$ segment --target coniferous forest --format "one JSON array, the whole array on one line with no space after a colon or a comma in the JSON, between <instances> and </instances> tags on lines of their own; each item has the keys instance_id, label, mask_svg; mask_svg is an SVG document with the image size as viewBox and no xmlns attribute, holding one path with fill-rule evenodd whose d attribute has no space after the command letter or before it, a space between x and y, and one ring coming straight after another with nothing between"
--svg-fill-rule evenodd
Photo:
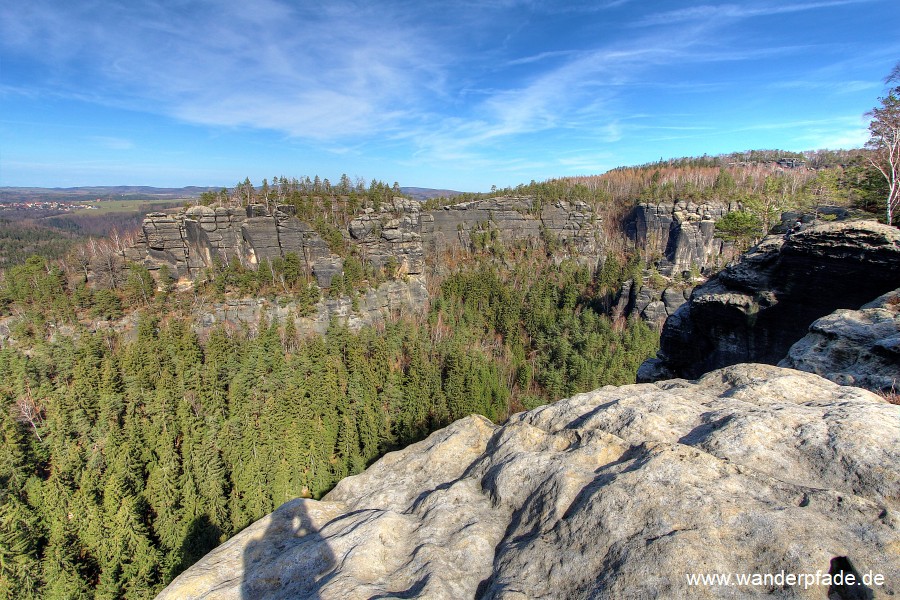
<instances>
[{"instance_id":1,"label":"coniferous forest","mask_svg":"<svg viewBox=\"0 0 900 600\"><path fill-rule=\"evenodd\" d=\"M3 281L2 312L22 316L14 332L19 345L0 349L1 439L0 455L0 589L6 598L147 598L212 548L292 497L320 497L342 477L359 472L385 452L402 447L463 416L476 412L500 422L513 412L603 385L632 382L638 364L656 350L658 334L639 321L612 321L604 312L609 293L637 267L610 259L599 273L569 260L557 264L537 252L501 268L495 261L477 260L446 277L427 314L393 320L382 327L353 332L335 323L324 336L299 337L291 324L265 320L255 331L217 328L199 337L182 309L178 291L149 286L141 269L134 265L119 290L72 288L58 267L36 256L9 271ZM136 306L136 326L124 333L78 329L78 315L121 315L124 306ZM66 322L74 327L74 335L53 335ZM233 283L212 281L208 289L227 289Z\"/></svg>"}]
</instances>

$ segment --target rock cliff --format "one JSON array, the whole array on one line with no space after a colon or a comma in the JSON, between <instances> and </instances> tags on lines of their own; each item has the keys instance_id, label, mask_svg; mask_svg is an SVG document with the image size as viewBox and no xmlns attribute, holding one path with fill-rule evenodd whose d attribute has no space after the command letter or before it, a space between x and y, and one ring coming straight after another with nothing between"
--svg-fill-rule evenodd
<instances>
[{"instance_id":1,"label":"rock cliff","mask_svg":"<svg viewBox=\"0 0 900 600\"><path fill-rule=\"evenodd\" d=\"M658 269L663 275L670 276L697 269L704 271L717 270L726 264L739 253L733 245L715 237L715 223L734 207L711 203L698 205L692 202L680 201L679 202L654 204L644 203L637 205L625 221L625 232L637 245L660 257Z\"/></svg>"},{"instance_id":2,"label":"rock cliff","mask_svg":"<svg viewBox=\"0 0 900 600\"><path fill-rule=\"evenodd\" d=\"M355 303L346 298L318 302L313 316L297 317L290 302L278 304L259 299L234 300L198 309L197 321L206 327L218 323L255 325L264 314L280 320L293 319L300 332L324 331L335 316L352 327L375 324L394 311L422 311L428 300L425 278L426 261L439 268L445 254L491 244L529 244L549 242L558 246L557 252L596 266L602 251L599 218L586 203L560 201L537 206L527 197L498 197L422 212L417 201L397 197L377 209L367 208L340 233L353 254L379 271L388 271L396 280L366 291ZM218 261L224 264L234 259L251 268L293 252L321 288L329 288L332 278L343 271L343 260L313 227L295 217L292 206L278 205L269 210L264 205L253 204L243 209L197 206L175 213L154 213L147 215L137 242L125 252L125 258L154 270L165 264L181 281L192 281Z\"/></svg>"},{"instance_id":3,"label":"rock cliff","mask_svg":"<svg viewBox=\"0 0 900 600\"><path fill-rule=\"evenodd\" d=\"M321 500L292 500L207 555L160 593L159 600L202 598L741 598L771 596L787 598L867 598L900 595L900 409L861 389L839 386L815 375L771 366L742 364L713 372L693 383L682 380L600 389L514 416L504 427L477 416L468 417L399 452L388 454L360 475L346 479ZM818 584L690 585L689 575L819 574ZM843 588L822 584L822 574L852 571L870 577L867 587Z\"/></svg>"},{"instance_id":4,"label":"rock cliff","mask_svg":"<svg viewBox=\"0 0 900 600\"><path fill-rule=\"evenodd\" d=\"M316 304L311 314L304 314L294 299L239 298L199 306L194 310L193 319L200 330L220 325L228 327L255 329L264 317L283 324L291 320L300 334L316 333L324 335L333 319L356 331L364 326L384 323L388 318L402 314L415 314L428 304L429 298L423 276L416 276L402 280L387 282L360 293L354 301L347 297L323 299Z\"/></svg>"},{"instance_id":5,"label":"rock cliff","mask_svg":"<svg viewBox=\"0 0 900 600\"><path fill-rule=\"evenodd\" d=\"M687 285L666 282L667 286L662 289L656 289L647 277L637 287L632 279L624 283L619 293L615 313L628 317L640 318L651 324L661 327L667 318L676 312L678 308L687 301L693 288Z\"/></svg>"},{"instance_id":6,"label":"rock cliff","mask_svg":"<svg viewBox=\"0 0 900 600\"><path fill-rule=\"evenodd\" d=\"M502 244L533 243L542 239L557 241L566 250L571 249L576 257L584 257L596 265L602 242L599 218L587 203L560 201L536 206L532 197L500 197L449 206L422 214L422 235L427 254L436 257L453 248L470 248L473 244L473 235L496 232L495 236Z\"/></svg>"},{"instance_id":7,"label":"rock cliff","mask_svg":"<svg viewBox=\"0 0 900 600\"><path fill-rule=\"evenodd\" d=\"M900 230L872 221L846 221L814 225L789 237L770 236L742 257L740 262L726 268L692 291L690 299L668 318L662 332L658 358L643 364L638 376L643 381L673 377L694 378L719 367L742 362L778 363L785 356L792 345L806 335L812 322L839 309L855 309L877 297L900 286Z\"/></svg>"},{"instance_id":8,"label":"rock cliff","mask_svg":"<svg viewBox=\"0 0 900 600\"><path fill-rule=\"evenodd\" d=\"M426 257L433 259L448 250L474 247L476 234L505 244L526 243L540 238L556 240L566 249L595 263L599 256L601 240L598 218L588 204L560 201L536 207L529 197L499 197L459 204L423 213L418 202L397 197L377 210L370 208L352 220L343 235L355 248L361 258L379 268L395 261L399 275L418 275L424 271ZM328 287L332 276L341 271L341 257L330 251L327 243L310 225L299 220L290 206L277 205L269 212L264 205L254 204L243 209L196 206L175 214L151 213L145 219L139 239L125 257L154 269L165 263L182 279L192 280L217 259L225 263L235 257L245 266L256 266L263 259L271 260L294 251L322 287Z\"/></svg>"}]
</instances>

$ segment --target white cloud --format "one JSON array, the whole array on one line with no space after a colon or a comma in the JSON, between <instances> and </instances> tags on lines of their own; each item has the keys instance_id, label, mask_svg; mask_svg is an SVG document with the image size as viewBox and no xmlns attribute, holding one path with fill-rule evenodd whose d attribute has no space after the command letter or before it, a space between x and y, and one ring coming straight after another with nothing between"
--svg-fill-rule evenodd
<instances>
[{"instance_id":1,"label":"white cloud","mask_svg":"<svg viewBox=\"0 0 900 600\"><path fill-rule=\"evenodd\" d=\"M273 0L251 3L234 0L207 6L212 10L179 12L163 3L135 3L127 10L110 3L74 4L33 0L25 11L2 10L4 42L13 52L26 55L47 65L44 85L74 96L86 94L96 101L167 114L203 124L273 128L296 136L320 137L363 134L390 128L421 95L422 81L440 82L440 52L414 30L402 30L402 19L390 11L333 3L304 10Z\"/></svg>"},{"instance_id":2,"label":"white cloud","mask_svg":"<svg viewBox=\"0 0 900 600\"><path fill-rule=\"evenodd\" d=\"M873 0L828 0L817 2L801 2L797 3L779 2L732 4L706 5L693 6L688 8L651 14L634 24L641 26L668 25L690 21L732 20L791 13L840 6L870 2Z\"/></svg>"},{"instance_id":3,"label":"white cloud","mask_svg":"<svg viewBox=\"0 0 900 600\"><path fill-rule=\"evenodd\" d=\"M847 65L828 71L798 67L772 82L764 72L743 68L776 57L780 67L824 49L804 45L805 37L761 39L745 34L741 20L870 1L833 0L781 3L771 0L701 6L647 15L637 22L648 29L628 29L620 22L606 20L624 1L571 3L562 6L548 0L497 0L489 4L467 0L363 3L339 0L316 5L288 0L209 0L144 2L31 0L0 5L0 45L5 57L40 67L27 74L38 83L5 74L0 95L63 96L93 103L153 113L212 128L267 129L287 137L284 143L355 158L405 149L405 164L451 165L453 169L492 170L521 173L527 168L590 171L609 157L594 158L593 146L613 145L639 135L643 143L754 131L780 131L787 123L742 124L750 117L736 114L733 130L713 129L703 111L709 98L724 104L753 103L736 89L749 81L759 96L774 89L852 94L873 85ZM813 119L804 124L794 123L792 133L812 138L830 125ZM528 37L543 28L543 21L568 24L573 35L561 28L542 40ZM129 148L126 138L95 138L92 142L121 150ZM840 138L856 135L848 124ZM839 54L856 56L848 46ZM802 69L802 78L788 78Z\"/></svg>"}]
</instances>

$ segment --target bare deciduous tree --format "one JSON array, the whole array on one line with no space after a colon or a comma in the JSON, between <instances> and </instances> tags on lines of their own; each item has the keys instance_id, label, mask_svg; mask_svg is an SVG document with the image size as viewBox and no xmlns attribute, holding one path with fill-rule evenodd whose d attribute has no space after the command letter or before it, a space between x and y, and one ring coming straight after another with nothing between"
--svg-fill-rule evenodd
<instances>
[{"instance_id":1,"label":"bare deciduous tree","mask_svg":"<svg viewBox=\"0 0 900 600\"><path fill-rule=\"evenodd\" d=\"M888 185L888 195L886 199L886 218L888 224L892 224L895 211L900 203L900 61L886 78L889 88L887 95L879 99L880 105L865 114L872 119L869 126L870 136L867 146L871 151L868 159L872 165L884 178Z\"/></svg>"},{"instance_id":2,"label":"bare deciduous tree","mask_svg":"<svg viewBox=\"0 0 900 600\"><path fill-rule=\"evenodd\" d=\"M125 262L123 256L124 251L121 246L121 238L116 234L108 240L91 240L89 246L93 258L90 268L95 274L100 284L107 288L116 289L120 286L124 279L125 271Z\"/></svg>"},{"instance_id":3,"label":"bare deciduous tree","mask_svg":"<svg viewBox=\"0 0 900 600\"><path fill-rule=\"evenodd\" d=\"M13 409L15 419L20 422L30 424L36 437L42 442L43 441L39 432L39 426L43 424L43 417L44 409L42 403L34 398L29 385L26 381L26 392L17 398L15 405Z\"/></svg>"}]
</instances>

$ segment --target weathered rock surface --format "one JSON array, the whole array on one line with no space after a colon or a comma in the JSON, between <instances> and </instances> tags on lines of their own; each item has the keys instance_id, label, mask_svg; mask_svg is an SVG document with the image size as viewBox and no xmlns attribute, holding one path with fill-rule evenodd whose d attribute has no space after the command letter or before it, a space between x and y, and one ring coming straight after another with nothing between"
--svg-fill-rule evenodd
<instances>
[{"instance_id":1,"label":"weathered rock surface","mask_svg":"<svg viewBox=\"0 0 900 600\"><path fill-rule=\"evenodd\" d=\"M667 318L676 312L678 308L687 301L693 288L679 284L666 287L662 290L654 288L649 278L644 278L639 287L635 286L634 281L629 280L624 283L620 291L616 309L617 313L628 317L635 316L660 328Z\"/></svg>"},{"instance_id":2,"label":"weathered rock surface","mask_svg":"<svg viewBox=\"0 0 900 600\"><path fill-rule=\"evenodd\" d=\"M577 257L585 257L595 264L600 255L601 239L599 219L587 203L559 201L536 207L532 198L511 196L493 198L448 206L422 215L422 235L428 255L437 257L447 250L472 247L472 232L495 231L500 242L505 244L532 243L544 237L554 238L564 246L573 248Z\"/></svg>"},{"instance_id":3,"label":"weathered rock surface","mask_svg":"<svg viewBox=\"0 0 900 600\"><path fill-rule=\"evenodd\" d=\"M311 315L301 314L296 300L256 298L233 299L197 308L194 313L194 321L200 330L220 325L238 329L245 326L254 331L263 317L284 324L292 320L297 332L301 334L317 333L324 334L332 322L347 326L353 332L363 327L384 323L392 317L402 314L415 314L428 304L429 296L423 277L415 276L403 281L392 281L364 291L354 301L347 297L320 300Z\"/></svg>"},{"instance_id":4,"label":"weathered rock surface","mask_svg":"<svg viewBox=\"0 0 900 600\"><path fill-rule=\"evenodd\" d=\"M191 207L178 214L152 213L147 215L142 226L142 234L133 247L126 250L126 258L154 269L165 263L180 279L191 280L218 260L225 264L236 257L244 266L253 267L263 261L281 257L290 252L295 252L303 261L309 273L317 274L316 266L322 263L317 272L325 274L319 284L326 288L334 271L326 266L340 258L331 253L325 241L312 227L293 216L293 207L275 206L270 213L265 206L253 204L242 209L200 206Z\"/></svg>"},{"instance_id":5,"label":"weathered rock surface","mask_svg":"<svg viewBox=\"0 0 900 600\"><path fill-rule=\"evenodd\" d=\"M565 249L572 248L575 255L595 264L601 250L599 220L588 204L560 201L535 208L531 198L501 197L463 203L423 213L418 202L397 197L375 210L370 208L348 224L345 238L358 247L361 258L377 268L392 267L398 275L416 275L424 272L426 255L435 258L447 250L472 248L474 232L492 232L501 243L510 244L531 241L552 235ZM248 268L294 251L303 261L309 273L314 274L322 287L328 287L332 276L340 272L340 258L329 251L327 244L313 228L296 217L291 206L278 206L269 211L264 205L254 204L242 209L195 206L177 214L155 213L147 215L138 242L126 252L128 259L156 269L165 262L182 279L191 280L217 259L225 263L235 257Z\"/></svg>"},{"instance_id":6,"label":"weathered rock surface","mask_svg":"<svg viewBox=\"0 0 900 600\"><path fill-rule=\"evenodd\" d=\"M641 369L641 377L651 370L691 379L722 366L744 362L778 363L785 356L792 345L806 335L812 322L839 309L855 309L866 302L900 286L900 230L872 221L848 221L815 225L790 237L770 236L742 257L740 262L725 269L694 290L689 301L668 318L662 331L660 352L653 369Z\"/></svg>"},{"instance_id":7,"label":"weathered rock surface","mask_svg":"<svg viewBox=\"0 0 900 600\"><path fill-rule=\"evenodd\" d=\"M640 246L661 256L658 267L662 274L670 276L694 269L718 269L737 255L736 247L715 237L715 222L734 208L712 203L698 205L692 202L680 201L673 203L650 204L645 202L635 207L625 222L625 233Z\"/></svg>"},{"instance_id":8,"label":"weathered rock surface","mask_svg":"<svg viewBox=\"0 0 900 600\"><path fill-rule=\"evenodd\" d=\"M780 361L779 365L818 374L842 385L854 385L870 389L886 391L900 389L900 289L886 294L856 310L839 310L812 323L807 335L791 347L786 358Z\"/></svg>"},{"instance_id":9,"label":"weathered rock surface","mask_svg":"<svg viewBox=\"0 0 900 600\"><path fill-rule=\"evenodd\" d=\"M160 594L159 599L220 598L741 598L767 596L822 599L830 596L828 586L689 586L686 575L698 573L825 573L844 556L860 574L871 572L884 576L884 585L869 587L880 597L900 594L900 409L862 389L840 386L812 374L763 365L739 365L713 372L693 383L682 380L601 389L516 415L501 428L476 415L462 420L401 451L388 454L362 474L344 480L321 501L297 499L286 504L207 555Z\"/></svg>"},{"instance_id":10,"label":"weathered rock surface","mask_svg":"<svg viewBox=\"0 0 900 600\"><path fill-rule=\"evenodd\" d=\"M397 197L375 209L370 208L350 222L343 235L357 257L375 270L405 283L391 282L367 293L356 302L361 307L352 311L350 299L319 303L314 320L296 320L299 330L324 331L330 318L337 316L351 326L380 323L387 311L421 311L426 306L425 279L426 258L439 266L444 253L474 248L476 236L504 244L534 243L543 238L559 241L559 256L570 255L595 267L601 253L600 221L587 203L558 201L536 208L529 198L499 197L465 203L423 213L418 202ZM126 258L154 270L165 264L181 281L191 281L218 262L226 264L235 258L248 269L294 252L301 260L304 269L322 289L330 287L333 278L344 271L344 259L330 250L328 244L310 225L297 219L292 206L278 205L269 210L265 205L253 204L242 209L195 206L176 214L152 213L144 220L141 237L126 252ZM258 322L259 315L271 309L266 302L243 300L201 311L200 320L205 323ZM276 318L291 318L289 311L277 310Z\"/></svg>"}]
</instances>

